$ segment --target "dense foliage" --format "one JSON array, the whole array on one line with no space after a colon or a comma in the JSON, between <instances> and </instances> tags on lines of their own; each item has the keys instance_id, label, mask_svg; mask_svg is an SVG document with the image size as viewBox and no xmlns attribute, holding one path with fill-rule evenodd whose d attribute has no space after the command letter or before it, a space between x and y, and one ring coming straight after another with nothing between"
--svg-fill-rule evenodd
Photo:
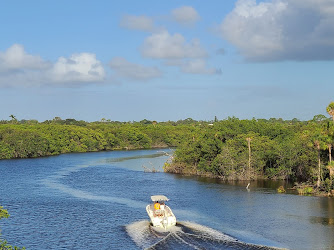
<instances>
[{"instance_id":1,"label":"dense foliage","mask_svg":"<svg viewBox=\"0 0 334 250\"><path fill-rule=\"evenodd\" d=\"M187 141L194 133L194 128L181 122L177 123L172 122L158 123L145 120L141 122L130 122L126 123L116 122L97 122L89 123L72 119L48 121L42 123L27 121L3 121L0 125L0 159L24 158L28 158L62 154L60 153L81 152L126 149L140 149L160 147L174 147L179 145L181 141Z\"/></svg>"},{"instance_id":2,"label":"dense foliage","mask_svg":"<svg viewBox=\"0 0 334 250\"><path fill-rule=\"evenodd\" d=\"M331 151L334 140L334 125L332 121L324 116L318 114L312 121L302 122L295 119L291 121L284 121L280 119L260 120L240 120L236 118L230 118L201 127L192 140L183 141L176 151L172 163L164 168L170 172L209 175L229 180L245 180L261 178L282 179L291 179L301 181L317 182L318 187L321 185L329 190L334 189L330 170L333 166L331 159Z\"/></svg>"}]
</instances>

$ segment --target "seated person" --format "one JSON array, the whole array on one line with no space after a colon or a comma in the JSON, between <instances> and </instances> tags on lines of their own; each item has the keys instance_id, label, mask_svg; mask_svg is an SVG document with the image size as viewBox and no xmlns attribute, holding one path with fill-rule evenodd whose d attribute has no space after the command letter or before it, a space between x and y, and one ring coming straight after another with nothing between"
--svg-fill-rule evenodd
<instances>
[{"instance_id":1,"label":"seated person","mask_svg":"<svg viewBox=\"0 0 334 250\"><path fill-rule=\"evenodd\" d=\"M158 201L154 204L154 215L156 216L157 215L161 215L160 204Z\"/></svg>"},{"instance_id":2,"label":"seated person","mask_svg":"<svg viewBox=\"0 0 334 250\"><path fill-rule=\"evenodd\" d=\"M155 210L159 210L160 208L160 204L157 200L155 204L154 203L154 208Z\"/></svg>"}]
</instances>

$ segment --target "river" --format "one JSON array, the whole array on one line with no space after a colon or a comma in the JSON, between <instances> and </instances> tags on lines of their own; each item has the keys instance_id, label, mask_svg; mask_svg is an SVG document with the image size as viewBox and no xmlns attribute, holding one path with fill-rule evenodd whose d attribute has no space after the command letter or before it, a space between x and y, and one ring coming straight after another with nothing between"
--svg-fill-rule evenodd
<instances>
[{"instance_id":1,"label":"river","mask_svg":"<svg viewBox=\"0 0 334 250\"><path fill-rule=\"evenodd\" d=\"M189 177L163 173L162 166L168 158L160 149L152 150L120 151L73 154L34 159L4 160L0 161L0 204L9 211L11 217L0 221L3 237L11 244L34 250L43 249L181 249L264 249L277 248L300 249L334 249L334 199L290 194L277 194L276 189L281 183L275 182L251 182L249 191L244 183L231 185L207 178ZM150 201L150 195L163 194L170 198L168 204L172 209L178 221L177 230L164 237L159 237L151 232L145 207ZM161 172L153 173L144 172L143 166L150 169L154 168Z\"/></svg>"}]
</instances>

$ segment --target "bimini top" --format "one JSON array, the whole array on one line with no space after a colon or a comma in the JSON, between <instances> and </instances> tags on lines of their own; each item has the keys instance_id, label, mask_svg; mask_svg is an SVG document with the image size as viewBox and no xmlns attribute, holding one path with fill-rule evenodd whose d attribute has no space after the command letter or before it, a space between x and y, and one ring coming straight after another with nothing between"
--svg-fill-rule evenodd
<instances>
[{"instance_id":1,"label":"bimini top","mask_svg":"<svg viewBox=\"0 0 334 250\"><path fill-rule=\"evenodd\" d=\"M153 195L155 196L151 196L151 200L154 202L159 201L168 201L169 200L166 196L162 195Z\"/></svg>"}]
</instances>

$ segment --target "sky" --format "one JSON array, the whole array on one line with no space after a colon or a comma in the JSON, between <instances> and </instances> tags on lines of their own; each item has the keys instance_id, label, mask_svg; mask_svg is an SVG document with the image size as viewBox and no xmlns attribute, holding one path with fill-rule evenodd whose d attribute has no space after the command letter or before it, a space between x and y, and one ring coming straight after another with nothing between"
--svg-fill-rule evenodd
<instances>
[{"instance_id":1,"label":"sky","mask_svg":"<svg viewBox=\"0 0 334 250\"><path fill-rule=\"evenodd\" d=\"M320 113L327 116L326 107L334 98L334 0L268 0L264 1L248 0L171 0L167 1L145 0L140 1L126 0L119 1L101 0L60 0L56 1L42 0L23 1L19 0L3 0L0 4L0 120L10 120L10 114L19 119L51 120L55 117L89 121L97 121L103 118L115 121L139 121L144 119L163 121L191 118L197 120L213 120L215 115L219 120L234 116L241 119L264 119L275 118L309 120Z\"/></svg>"}]
</instances>

